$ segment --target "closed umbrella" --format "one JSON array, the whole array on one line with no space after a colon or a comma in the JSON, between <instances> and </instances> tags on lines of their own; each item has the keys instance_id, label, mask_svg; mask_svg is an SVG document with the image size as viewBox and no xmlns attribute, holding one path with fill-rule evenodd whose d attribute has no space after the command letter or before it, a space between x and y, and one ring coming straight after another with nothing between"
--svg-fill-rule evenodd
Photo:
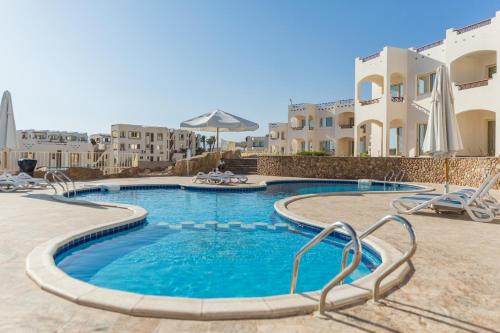
<instances>
[{"instance_id":1,"label":"closed umbrella","mask_svg":"<svg viewBox=\"0 0 500 333\"><path fill-rule=\"evenodd\" d=\"M441 64L437 69L431 97L431 111L429 117L426 133L423 144L423 151L437 157L445 158L445 192L448 192L449 172L449 163L448 158L464 148L463 146L454 108L453 94L449 77L446 67Z\"/></svg>"},{"instance_id":2,"label":"closed umbrella","mask_svg":"<svg viewBox=\"0 0 500 333\"><path fill-rule=\"evenodd\" d=\"M185 121L180 124L181 128L197 131L210 132L217 132L217 150L219 147L219 132L235 132L254 131L260 128L258 124L218 109L216 110Z\"/></svg>"},{"instance_id":3,"label":"closed umbrella","mask_svg":"<svg viewBox=\"0 0 500 333\"><path fill-rule=\"evenodd\" d=\"M17 148L17 140L16 129L13 111L12 102L11 96L9 91L5 91L3 94L0 106L0 151L2 151L4 156L4 164L2 167L6 169L7 167L7 150Z\"/></svg>"}]
</instances>

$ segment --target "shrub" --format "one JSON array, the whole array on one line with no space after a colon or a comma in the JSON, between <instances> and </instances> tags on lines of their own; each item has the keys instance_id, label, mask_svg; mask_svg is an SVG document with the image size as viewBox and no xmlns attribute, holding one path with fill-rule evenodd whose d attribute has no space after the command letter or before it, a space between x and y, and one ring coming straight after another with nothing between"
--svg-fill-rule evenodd
<instances>
[{"instance_id":1,"label":"shrub","mask_svg":"<svg viewBox=\"0 0 500 333\"><path fill-rule=\"evenodd\" d=\"M303 152L299 152L295 155L300 156L329 156L329 154L327 152L323 151L301 151Z\"/></svg>"}]
</instances>

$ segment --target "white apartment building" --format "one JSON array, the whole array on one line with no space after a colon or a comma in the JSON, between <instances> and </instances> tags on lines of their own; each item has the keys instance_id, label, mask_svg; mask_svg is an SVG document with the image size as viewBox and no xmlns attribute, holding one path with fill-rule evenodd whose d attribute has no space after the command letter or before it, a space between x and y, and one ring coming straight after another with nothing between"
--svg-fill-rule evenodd
<instances>
[{"instance_id":1,"label":"white apartment building","mask_svg":"<svg viewBox=\"0 0 500 333\"><path fill-rule=\"evenodd\" d=\"M287 146L286 153L293 154L302 151L324 151L329 152L337 156L352 156L354 147L354 101L350 99L318 104L303 103L299 104L290 104L288 107L288 121Z\"/></svg>"},{"instance_id":2,"label":"white apartment building","mask_svg":"<svg viewBox=\"0 0 500 333\"><path fill-rule=\"evenodd\" d=\"M11 160L10 165L14 165L16 160L23 157L37 159L39 166L46 166L50 168L62 168L72 166L86 165L92 163L93 156L88 156L87 152L92 151L92 146L89 142L87 133L62 131L40 130L28 129L30 130L18 130L17 133L19 147L11 155Z\"/></svg>"},{"instance_id":3,"label":"white apartment building","mask_svg":"<svg viewBox=\"0 0 500 333\"><path fill-rule=\"evenodd\" d=\"M496 117L500 110L500 79L497 73L497 65L500 59L500 11L495 17L458 29L448 29L444 39L419 47L410 49L391 47L384 47L381 51L369 56L355 59L355 155L386 156L418 156L422 154L421 148L425 134L430 107L430 97L433 86L436 68L442 64L447 67L452 83L455 109L464 147L457 155L462 156L500 156L500 121L496 122Z\"/></svg>"},{"instance_id":4,"label":"white apartment building","mask_svg":"<svg viewBox=\"0 0 500 333\"><path fill-rule=\"evenodd\" d=\"M268 140L269 138L268 151L269 153L275 155L283 155L288 154L288 143L287 139L288 135L288 123L280 122L275 123L269 123L269 131Z\"/></svg>"},{"instance_id":5,"label":"white apartment building","mask_svg":"<svg viewBox=\"0 0 500 333\"><path fill-rule=\"evenodd\" d=\"M95 141L95 145L93 145L94 150L101 151L105 151L110 149L111 145L111 135L109 134L97 133L99 134L91 134L89 138L91 143Z\"/></svg>"},{"instance_id":6,"label":"white apartment building","mask_svg":"<svg viewBox=\"0 0 500 333\"><path fill-rule=\"evenodd\" d=\"M265 136L249 136L245 137L245 144L244 144L246 151L251 152L251 151L258 152L267 152L268 148L268 137L267 135Z\"/></svg>"},{"instance_id":7,"label":"white apartment building","mask_svg":"<svg viewBox=\"0 0 500 333\"><path fill-rule=\"evenodd\" d=\"M116 124L111 126L111 150L129 153L134 153L138 155L139 161L160 162L170 161L174 158L180 158L188 148L192 150L193 156L197 145L196 135L192 132L187 130L171 129L164 127L158 127L137 125L125 124Z\"/></svg>"}]
</instances>

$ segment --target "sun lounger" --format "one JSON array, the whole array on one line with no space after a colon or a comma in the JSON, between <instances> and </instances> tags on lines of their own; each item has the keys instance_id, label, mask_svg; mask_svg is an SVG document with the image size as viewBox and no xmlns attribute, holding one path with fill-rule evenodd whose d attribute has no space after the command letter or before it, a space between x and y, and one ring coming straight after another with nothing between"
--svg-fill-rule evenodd
<instances>
[{"instance_id":1,"label":"sun lounger","mask_svg":"<svg viewBox=\"0 0 500 333\"><path fill-rule=\"evenodd\" d=\"M229 177L231 181L233 181L239 183L245 183L249 180L248 179L246 176L242 175L237 175L230 171L225 171L224 174L225 175Z\"/></svg>"},{"instance_id":2,"label":"sun lounger","mask_svg":"<svg viewBox=\"0 0 500 333\"><path fill-rule=\"evenodd\" d=\"M5 173L1 175L0 176L0 191L3 192L12 192L17 190L18 189L23 188L27 186L27 183L12 176L9 174Z\"/></svg>"},{"instance_id":3,"label":"sun lounger","mask_svg":"<svg viewBox=\"0 0 500 333\"><path fill-rule=\"evenodd\" d=\"M202 172L198 172L192 179L192 182L196 183L197 182L205 183L206 182L209 180L209 174L207 174Z\"/></svg>"},{"instance_id":4,"label":"sun lounger","mask_svg":"<svg viewBox=\"0 0 500 333\"><path fill-rule=\"evenodd\" d=\"M433 209L437 211L466 211L473 221L484 222L491 222L495 217L499 207L494 207L491 202L487 202L485 198L489 196L488 192L497 181L500 176L500 174L487 177L478 189L474 190L470 189L458 191L447 194L431 194L425 193L402 197L391 201L390 205L400 213L407 214L412 214L423 209Z\"/></svg>"},{"instance_id":5,"label":"sun lounger","mask_svg":"<svg viewBox=\"0 0 500 333\"><path fill-rule=\"evenodd\" d=\"M48 184L46 180L42 178L34 178L30 176L30 175L23 172L22 172L17 175L12 177L20 181L22 181L26 182L27 186L30 187L40 187L44 188L48 186Z\"/></svg>"}]
</instances>

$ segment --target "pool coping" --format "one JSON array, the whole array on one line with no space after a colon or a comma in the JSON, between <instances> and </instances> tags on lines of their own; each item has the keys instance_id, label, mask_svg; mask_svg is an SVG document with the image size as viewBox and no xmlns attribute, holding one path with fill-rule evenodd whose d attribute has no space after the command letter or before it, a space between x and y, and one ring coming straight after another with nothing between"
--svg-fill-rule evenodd
<instances>
[{"instance_id":1,"label":"pool coping","mask_svg":"<svg viewBox=\"0 0 500 333\"><path fill-rule=\"evenodd\" d=\"M132 205L74 200L69 201L75 204L92 204L131 210L132 216L106 222L67 233L49 240L33 249L26 259L26 274L42 289L81 305L138 316L179 319L202 320L253 319L275 318L312 313L317 309L320 295L319 291L273 296L237 298L212 298L208 299L146 295L98 287L70 277L55 265L54 254L64 245L83 237L89 237L94 233L121 227L142 221L146 218L147 212L144 208ZM382 272L402 255L400 251L383 241L370 235L362 242L377 252L383 262L373 272L349 284L339 285L332 289L327 298L327 306L329 310L341 308L365 302L372 296L372 290L376 279ZM321 229L328 224L301 217L288 211L285 207L288 203L318 194L299 195L283 199L275 203L277 213L298 223ZM406 263L384 279L379 290L384 293L396 287L404 281L411 269L410 265ZM367 191L365 192L344 192L336 194L391 193L395 191ZM259 186L280 182L297 182L301 179L294 180L281 180L262 182ZM148 184L127 184L126 187L157 186ZM56 200L66 202L69 200L61 196L55 196ZM185 187L189 186L178 184L170 184ZM431 190L424 186L421 190ZM331 193L321 193L321 195L331 195ZM106 185L99 184L98 189ZM84 191L87 189L80 189L76 192ZM396 191L402 193L408 191ZM288 201L285 205L283 201Z\"/></svg>"}]
</instances>

